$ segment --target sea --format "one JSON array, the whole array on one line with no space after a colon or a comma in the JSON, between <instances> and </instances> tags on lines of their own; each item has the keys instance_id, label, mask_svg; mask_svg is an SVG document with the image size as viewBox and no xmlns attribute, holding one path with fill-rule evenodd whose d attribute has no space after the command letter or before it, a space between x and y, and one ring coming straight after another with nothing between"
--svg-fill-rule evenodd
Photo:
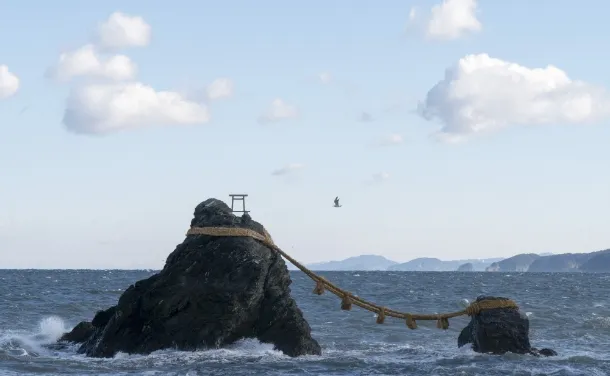
<instances>
[{"instance_id":1,"label":"sea","mask_svg":"<svg viewBox=\"0 0 610 376\"><path fill-rule=\"evenodd\" d=\"M385 306L414 313L435 313L459 310L480 295L504 296L515 300L530 320L530 340L534 347L555 349L560 355L548 358L511 354L496 356L476 353L467 347L457 348L457 335L467 323L466 317L451 319L449 330L436 329L435 322L419 322L417 330L409 330L401 320L387 318L385 324L376 324L374 314L356 307L349 311L340 310L340 299L328 293L319 296L312 293L315 284L301 272L292 272L292 294L312 329L312 335L322 346L322 355L291 358L256 340L242 340L227 348L187 352L167 350L145 355L118 354L110 359L88 358L76 352L76 347L60 350L47 347L80 321L92 318L96 311L110 307L130 284L152 275L156 271L95 270L0 270L0 375L337 375L556 375L610 376L610 274L524 273L394 272L320 272L328 279L357 295Z\"/></svg>"}]
</instances>

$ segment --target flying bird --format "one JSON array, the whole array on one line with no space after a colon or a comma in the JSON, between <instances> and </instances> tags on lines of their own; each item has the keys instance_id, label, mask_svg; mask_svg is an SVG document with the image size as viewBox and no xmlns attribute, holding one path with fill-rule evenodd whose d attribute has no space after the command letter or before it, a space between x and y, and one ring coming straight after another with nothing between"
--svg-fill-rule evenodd
<instances>
[{"instance_id":1,"label":"flying bird","mask_svg":"<svg viewBox=\"0 0 610 376\"><path fill-rule=\"evenodd\" d=\"M337 196L334 200L334 207L341 207L340 203L339 202L339 197Z\"/></svg>"}]
</instances>

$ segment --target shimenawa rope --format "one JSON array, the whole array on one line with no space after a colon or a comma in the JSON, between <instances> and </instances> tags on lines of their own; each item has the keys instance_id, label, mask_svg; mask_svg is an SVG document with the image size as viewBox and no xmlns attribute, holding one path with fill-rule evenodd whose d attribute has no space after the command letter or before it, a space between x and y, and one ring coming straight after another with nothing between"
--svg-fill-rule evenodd
<instances>
[{"instance_id":1,"label":"shimenawa rope","mask_svg":"<svg viewBox=\"0 0 610 376\"><path fill-rule=\"evenodd\" d=\"M335 285L323 277L316 274L280 249L273 241L269 233L264 229L262 234L250 229L234 227L191 227L185 235L203 235L221 237L250 237L260 241L286 259L316 282L314 293L320 296L326 290L341 298L341 310L351 310L352 304L377 314L377 324L383 324L387 316L405 320L407 326L411 329L417 329L416 320L436 320L438 329L449 329L449 319L463 315L474 316L485 310L504 308L518 309L517 304L511 300L484 300L472 303L463 310L455 312L436 314L417 314L393 310L365 300Z\"/></svg>"}]
</instances>

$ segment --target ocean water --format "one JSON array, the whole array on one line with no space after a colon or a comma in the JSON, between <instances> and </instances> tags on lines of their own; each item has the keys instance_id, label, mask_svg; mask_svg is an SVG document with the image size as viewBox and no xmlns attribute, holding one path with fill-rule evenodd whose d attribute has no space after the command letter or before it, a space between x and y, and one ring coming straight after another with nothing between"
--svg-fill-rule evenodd
<instances>
[{"instance_id":1,"label":"ocean water","mask_svg":"<svg viewBox=\"0 0 610 376\"><path fill-rule=\"evenodd\" d=\"M273 350L272 346L252 340L242 341L228 348L187 352L170 350L157 352L147 356L120 354L111 359L90 359L76 353L75 348L59 351L44 347L81 320L91 319L96 311L114 305L122 292L131 284L154 273L149 271L0 270L0 375L346 375L575 375L600 376L610 375L610 274L480 273L372 272L330 272L320 273L341 286L363 297L393 308L414 312L431 313L457 310L481 294L506 296L515 300L530 319L530 338L533 346L554 348L560 356L549 358L538 358L526 355L491 356L473 353L469 348L457 349L457 337L468 318L451 319L448 331L436 330L434 322L420 322L417 330L409 330L402 321L390 318L382 325L376 324L374 314L354 307L352 311L341 311L339 299L327 293L321 296L312 294L313 284L302 272L290 272L293 278L292 293L312 328L313 336L321 343L323 355L291 358Z\"/></svg>"}]
</instances>

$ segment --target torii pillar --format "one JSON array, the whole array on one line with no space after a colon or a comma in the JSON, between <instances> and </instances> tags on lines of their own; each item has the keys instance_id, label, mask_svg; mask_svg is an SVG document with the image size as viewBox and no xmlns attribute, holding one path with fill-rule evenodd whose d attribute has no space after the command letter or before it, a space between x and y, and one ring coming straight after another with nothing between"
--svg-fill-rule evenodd
<instances>
[{"instance_id":1,"label":"torii pillar","mask_svg":"<svg viewBox=\"0 0 610 376\"><path fill-rule=\"evenodd\" d=\"M230 194L231 200L231 208L232 212L237 213L248 213L250 212L246 210L245 205L245 198L249 195L245 194ZM236 201L241 201L242 203L242 210L236 210L234 209L234 205Z\"/></svg>"}]
</instances>

